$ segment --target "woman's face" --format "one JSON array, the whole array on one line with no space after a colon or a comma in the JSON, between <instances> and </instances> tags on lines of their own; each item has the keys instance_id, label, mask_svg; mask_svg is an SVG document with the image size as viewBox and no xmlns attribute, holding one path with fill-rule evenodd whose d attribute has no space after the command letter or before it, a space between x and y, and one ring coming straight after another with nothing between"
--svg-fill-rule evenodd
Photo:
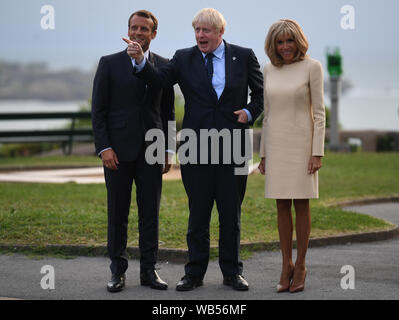
<instances>
[{"instance_id":1,"label":"woman's face","mask_svg":"<svg viewBox=\"0 0 399 320\"><path fill-rule=\"evenodd\" d=\"M293 60L297 53L298 49L295 41L294 38L287 34L284 35L277 39L276 44L276 48L277 52L282 58L284 60L285 64L289 64L293 62Z\"/></svg>"}]
</instances>

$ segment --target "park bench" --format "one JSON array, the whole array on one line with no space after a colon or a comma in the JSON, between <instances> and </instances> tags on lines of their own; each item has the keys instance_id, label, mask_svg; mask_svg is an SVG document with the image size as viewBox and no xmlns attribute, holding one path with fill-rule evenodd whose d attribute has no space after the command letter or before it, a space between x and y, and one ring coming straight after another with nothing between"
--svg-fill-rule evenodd
<instances>
[{"instance_id":1,"label":"park bench","mask_svg":"<svg viewBox=\"0 0 399 320\"><path fill-rule=\"evenodd\" d=\"M64 154L70 155L72 151L73 142L89 142L93 141L93 132L91 128L75 128L77 119L91 119L91 112L84 112L57 112L35 113L0 113L0 121L6 120L20 120L67 119L72 119L70 128L63 129L41 130L34 130L2 131L0 122L0 143L17 143L48 142L61 142Z\"/></svg>"}]
</instances>

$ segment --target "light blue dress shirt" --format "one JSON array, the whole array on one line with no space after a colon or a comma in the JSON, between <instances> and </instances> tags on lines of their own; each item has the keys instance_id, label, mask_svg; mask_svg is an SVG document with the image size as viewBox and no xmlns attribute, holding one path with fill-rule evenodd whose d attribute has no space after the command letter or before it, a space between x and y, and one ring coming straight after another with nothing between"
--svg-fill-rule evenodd
<instances>
[{"instance_id":1,"label":"light blue dress shirt","mask_svg":"<svg viewBox=\"0 0 399 320\"><path fill-rule=\"evenodd\" d=\"M140 72L143 68L145 64L145 63L143 64L144 61L148 59L149 59L149 50L147 50L144 54L144 58L142 63L139 65L137 65L135 59L131 58L132 64L134 68L136 68L137 72Z\"/></svg>"},{"instance_id":2,"label":"light blue dress shirt","mask_svg":"<svg viewBox=\"0 0 399 320\"><path fill-rule=\"evenodd\" d=\"M225 87L225 45L223 40L218 48L213 51L214 58L213 59L213 71L214 69L212 80L212 84L217 95L218 100L222 94ZM243 109L247 114L249 123L252 119L252 116L248 109ZM205 60L206 54L201 52Z\"/></svg>"},{"instance_id":3,"label":"light blue dress shirt","mask_svg":"<svg viewBox=\"0 0 399 320\"><path fill-rule=\"evenodd\" d=\"M225 46L223 40L222 42L219 46L213 53L214 56L212 60L213 62L213 71L212 84L219 100L223 92L225 85ZM207 63L206 53L201 52L203 56L205 64Z\"/></svg>"}]
</instances>

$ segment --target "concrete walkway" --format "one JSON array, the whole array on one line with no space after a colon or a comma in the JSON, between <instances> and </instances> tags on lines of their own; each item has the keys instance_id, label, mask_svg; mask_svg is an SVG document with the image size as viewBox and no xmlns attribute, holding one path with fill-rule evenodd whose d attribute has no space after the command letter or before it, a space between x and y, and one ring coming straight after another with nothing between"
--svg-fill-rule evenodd
<instances>
[{"instance_id":1,"label":"concrete walkway","mask_svg":"<svg viewBox=\"0 0 399 320\"><path fill-rule=\"evenodd\" d=\"M158 263L160 276L171 286L168 291L158 291L139 286L139 261L129 260L126 289L122 292L114 294L107 293L105 286L110 277L109 270L109 259L82 257L74 259L61 259L51 258L33 259L20 255L0 255L0 297L6 297L28 299L108 299L159 300L231 300L238 303L242 300L299 299L399 299L399 236L390 240L366 243L309 248L307 259L308 274L305 291L297 294L283 293L277 294L275 288L280 276L281 256L279 252L258 252L250 259L244 261L244 275L250 285L249 292L237 292L228 287L222 285L222 276L217 261L210 262L203 286L191 292L183 293L175 291L175 285L183 275L184 269L182 264L163 262ZM373 215L399 225L399 202L350 207L346 209ZM42 289L41 280L47 273L41 273L41 268L47 264L55 268L54 289ZM340 273L342 266L353 266L354 273L354 289L342 289L341 284L342 279L346 274ZM294 249L294 259L297 254Z\"/></svg>"},{"instance_id":2,"label":"concrete walkway","mask_svg":"<svg viewBox=\"0 0 399 320\"><path fill-rule=\"evenodd\" d=\"M61 169L41 170L17 171L13 171L5 173L0 173L0 182L20 182L43 183L68 183L72 182L79 183L104 183L104 175L102 167L94 167L92 168Z\"/></svg>"},{"instance_id":3,"label":"concrete walkway","mask_svg":"<svg viewBox=\"0 0 399 320\"><path fill-rule=\"evenodd\" d=\"M0 182L13 182L36 183L76 183L81 184L100 183L104 183L104 174L103 167L91 167L87 168L54 169L38 170L3 170L0 173ZM180 168L175 166L174 165L169 172L163 175L163 180L176 180L181 179ZM255 163L249 166L249 172L250 174L257 170L259 163Z\"/></svg>"}]
</instances>

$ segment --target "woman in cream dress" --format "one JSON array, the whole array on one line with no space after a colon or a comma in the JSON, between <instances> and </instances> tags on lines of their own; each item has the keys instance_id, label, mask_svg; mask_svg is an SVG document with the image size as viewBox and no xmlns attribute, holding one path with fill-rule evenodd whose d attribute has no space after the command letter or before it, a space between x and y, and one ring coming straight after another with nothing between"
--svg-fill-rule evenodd
<instances>
[{"instance_id":1,"label":"woman in cream dress","mask_svg":"<svg viewBox=\"0 0 399 320\"><path fill-rule=\"evenodd\" d=\"M307 56L308 42L301 28L294 20L282 19L271 26L266 39L265 50L271 61L264 69L264 93L265 105L261 144L261 162L259 166L260 172L266 176L265 191L265 197L276 199L278 215L278 227L280 239L280 244L283 260L280 281L277 287L278 292L288 291L295 292L304 290L306 274L305 258L309 240L311 223L310 214L309 199L318 197L318 170L321 166L321 159L324 154L325 120L325 111L323 101L323 72L321 63ZM294 266L292 259L292 240L293 228L291 208L293 202L296 214L297 259Z\"/></svg>"}]
</instances>

